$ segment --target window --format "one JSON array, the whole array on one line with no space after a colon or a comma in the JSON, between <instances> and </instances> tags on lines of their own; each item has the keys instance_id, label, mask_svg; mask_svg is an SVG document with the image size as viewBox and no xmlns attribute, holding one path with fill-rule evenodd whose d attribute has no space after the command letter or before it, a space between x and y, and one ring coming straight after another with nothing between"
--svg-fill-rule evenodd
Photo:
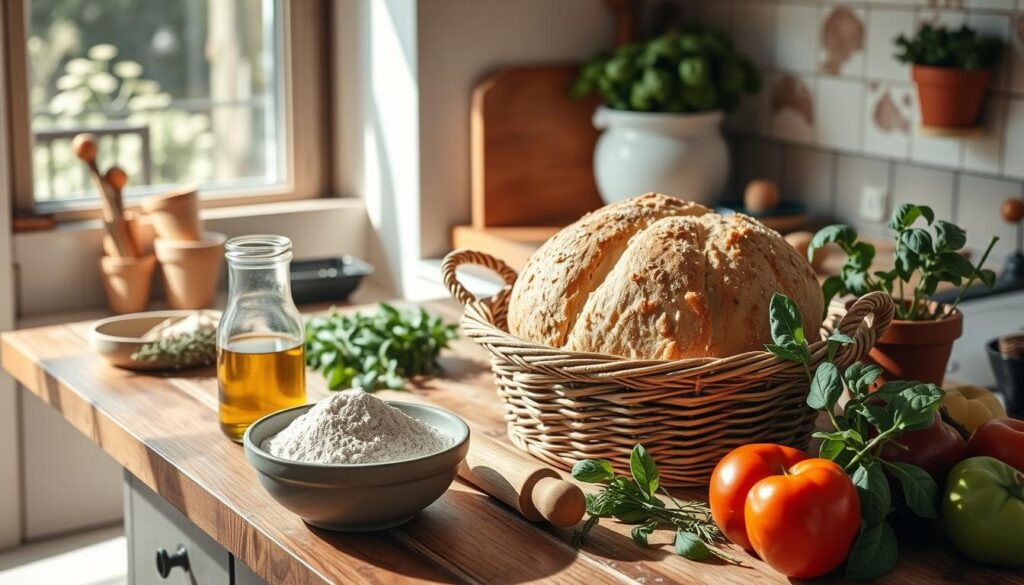
<instances>
[{"instance_id":1,"label":"window","mask_svg":"<svg viewBox=\"0 0 1024 585\"><path fill-rule=\"evenodd\" d=\"M184 184L198 184L206 197L270 194L313 197L323 193L327 150L326 122L326 3L321 1L251 0L8 0L10 88L24 88L10 96L16 152L12 154L17 207L45 211L96 207L98 200L83 164L71 152L71 139L80 132L91 132L99 138L101 169L117 163L131 177L125 197L136 197Z\"/></svg>"}]
</instances>

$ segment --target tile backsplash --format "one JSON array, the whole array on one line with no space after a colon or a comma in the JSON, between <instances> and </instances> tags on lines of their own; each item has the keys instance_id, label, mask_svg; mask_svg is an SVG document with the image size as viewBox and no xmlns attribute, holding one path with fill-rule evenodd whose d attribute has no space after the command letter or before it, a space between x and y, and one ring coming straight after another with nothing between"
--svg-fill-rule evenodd
<instances>
[{"instance_id":1,"label":"tile backsplash","mask_svg":"<svg viewBox=\"0 0 1024 585\"><path fill-rule=\"evenodd\" d=\"M784 196L804 200L816 215L842 219L871 234L885 232L884 222L864 218L860 212L860 197L866 186L885 190L888 209L907 201L932 204L940 215L955 219L981 240L993 233L1003 236L996 252L998 258L1014 249L1020 229L1000 222L999 205L1005 198L1024 195L1024 0L694 0L695 18L725 30L762 68L765 84L760 94L745 101L726 123L733 146L736 189L758 175L778 180ZM895 61L893 39L901 33L911 34L926 21L956 26L964 23L985 34L999 35L1007 45L984 108L984 129L975 135L957 138L924 135L918 132L918 105L909 67Z\"/></svg>"}]
</instances>

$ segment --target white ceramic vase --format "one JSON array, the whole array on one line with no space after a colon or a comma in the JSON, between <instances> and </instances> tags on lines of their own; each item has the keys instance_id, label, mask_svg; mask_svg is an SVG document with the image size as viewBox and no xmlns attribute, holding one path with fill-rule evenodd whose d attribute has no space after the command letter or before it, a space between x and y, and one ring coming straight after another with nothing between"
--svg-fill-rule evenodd
<instances>
[{"instance_id":1,"label":"white ceramic vase","mask_svg":"<svg viewBox=\"0 0 1024 585\"><path fill-rule=\"evenodd\" d=\"M729 170L729 152L721 131L722 112L691 114L657 113L623 111L601 106L595 111L593 122L596 128L603 130L595 148L594 161L595 178L601 196L605 203L611 203L652 191L663 193L706 204L712 204L725 186Z\"/></svg>"}]
</instances>

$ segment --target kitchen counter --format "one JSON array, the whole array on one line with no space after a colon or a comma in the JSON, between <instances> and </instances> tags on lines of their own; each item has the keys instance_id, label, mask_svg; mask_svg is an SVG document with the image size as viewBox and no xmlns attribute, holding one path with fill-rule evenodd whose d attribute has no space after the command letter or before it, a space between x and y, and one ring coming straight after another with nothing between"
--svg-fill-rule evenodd
<instances>
[{"instance_id":1,"label":"kitchen counter","mask_svg":"<svg viewBox=\"0 0 1024 585\"><path fill-rule=\"evenodd\" d=\"M342 534L311 528L279 505L261 488L240 447L225 438L217 427L217 383L212 368L165 375L147 375L113 368L89 349L86 322L6 332L0 338L3 367L127 470L131 506L167 508L236 563L223 575L233 583L400 582L412 581L501 583L535 581L567 583L668 582L753 585L790 582L758 560L736 550L744 566L690 562L671 553L669 531L660 531L651 537L652 548L639 548L629 537L629 527L603 520L580 551L568 544L571 531L525 521L507 507L458 479L444 496L404 526L380 533ZM488 435L505 440L503 411L492 385L485 351L462 339L442 359L445 377L412 382L407 389L466 418ZM964 559L941 540L941 530L926 530L918 535L901 535L900 567L879 582L906 584L959 583L1023 583L1024 574L980 566ZM460 312L452 302L432 302L426 307L454 321ZM317 400L328 393L319 374L309 374L309 397ZM680 495L701 497L700 490L682 491ZM74 477L68 477L66 489L74 489ZM401 399L402 393L388 392L386 397ZM141 558L152 559L152 547Z\"/></svg>"}]
</instances>

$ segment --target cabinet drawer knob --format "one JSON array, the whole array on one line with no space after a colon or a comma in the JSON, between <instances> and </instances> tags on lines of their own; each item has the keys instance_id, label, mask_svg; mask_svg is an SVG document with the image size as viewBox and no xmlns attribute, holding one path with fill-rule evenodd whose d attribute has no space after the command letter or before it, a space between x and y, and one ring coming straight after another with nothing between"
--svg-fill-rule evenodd
<instances>
[{"instance_id":1,"label":"cabinet drawer knob","mask_svg":"<svg viewBox=\"0 0 1024 585\"><path fill-rule=\"evenodd\" d=\"M181 567L186 573L190 570L187 550L183 545L179 545L174 553L169 553L162 547L157 549L156 554L156 566L159 576L166 580L174 567Z\"/></svg>"}]
</instances>

